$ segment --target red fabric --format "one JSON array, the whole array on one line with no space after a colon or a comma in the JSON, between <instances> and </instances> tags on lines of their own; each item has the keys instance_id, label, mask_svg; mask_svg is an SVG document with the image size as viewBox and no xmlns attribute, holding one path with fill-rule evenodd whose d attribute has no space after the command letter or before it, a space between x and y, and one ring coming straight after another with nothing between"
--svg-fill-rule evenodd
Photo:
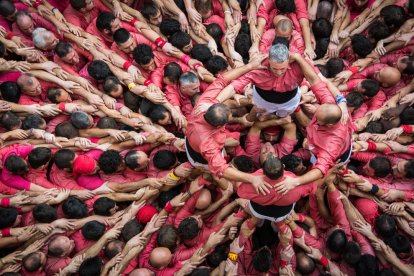
<instances>
[{"instance_id":1,"label":"red fabric","mask_svg":"<svg viewBox=\"0 0 414 276\"><path fill-rule=\"evenodd\" d=\"M140 222L144 224L148 223L152 218L152 217L158 213L157 209L155 207L147 205L147 206L142 207L138 212L136 216L136 219Z\"/></svg>"},{"instance_id":2,"label":"red fabric","mask_svg":"<svg viewBox=\"0 0 414 276\"><path fill-rule=\"evenodd\" d=\"M93 158L86 155L81 155L76 158L73 164L73 171L75 175L84 174L88 174L92 173L95 168L96 164L94 159Z\"/></svg>"},{"instance_id":3,"label":"red fabric","mask_svg":"<svg viewBox=\"0 0 414 276\"><path fill-rule=\"evenodd\" d=\"M0 205L3 207L9 207L10 205L10 198L2 198L0 202Z\"/></svg>"}]
</instances>

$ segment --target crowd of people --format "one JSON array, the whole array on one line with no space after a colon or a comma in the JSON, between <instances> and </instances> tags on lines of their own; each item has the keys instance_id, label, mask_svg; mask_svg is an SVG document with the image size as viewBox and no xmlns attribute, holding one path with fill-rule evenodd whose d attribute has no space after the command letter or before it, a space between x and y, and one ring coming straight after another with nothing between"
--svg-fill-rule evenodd
<instances>
[{"instance_id":1,"label":"crowd of people","mask_svg":"<svg viewBox=\"0 0 414 276\"><path fill-rule=\"evenodd\" d=\"M0 0L0 275L72 275L192 276L217 275L297 275L414 276L414 0L129 0Z\"/></svg>"}]
</instances>

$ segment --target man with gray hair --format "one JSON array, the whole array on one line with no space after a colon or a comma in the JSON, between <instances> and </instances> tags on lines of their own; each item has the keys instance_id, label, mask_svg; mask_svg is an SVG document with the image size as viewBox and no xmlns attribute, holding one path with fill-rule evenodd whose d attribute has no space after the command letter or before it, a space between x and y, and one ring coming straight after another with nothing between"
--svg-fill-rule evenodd
<instances>
[{"instance_id":1,"label":"man with gray hair","mask_svg":"<svg viewBox=\"0 0 414 276\"><path fill-rule=\"evenodd\" d=\"M201 92L200 87L200 82L196 74L192 72L186 72L180 76L178 83L171 85L167 85L165 89L165 95L168 101L178 110L185 116L189 116L193 108L191 101L192 97L197 94Z\"/></svg>"},{"instance_id":2,"label":"man with gray hair","mask_svg":"<svg viewBox=\"0 0 414 276\"><path fill-rule=\"evenodd\" d=\"M313 80L320 80L313 68L306 59L297 53L289 53L288 48L282 44L276 44L271 47L268 58L261 64L267 67L266 69L259 69L253 70L230 83L216 98L221 102L233 97L236 93L240 94L248 83L252 83L253 97L253 103L259 108L265 110L265 115L273 114L279 117L285 117L294 112L299 105L301 97L299 86L305 76L312 87L316 82Z\"/></svg>"}]
</instances>

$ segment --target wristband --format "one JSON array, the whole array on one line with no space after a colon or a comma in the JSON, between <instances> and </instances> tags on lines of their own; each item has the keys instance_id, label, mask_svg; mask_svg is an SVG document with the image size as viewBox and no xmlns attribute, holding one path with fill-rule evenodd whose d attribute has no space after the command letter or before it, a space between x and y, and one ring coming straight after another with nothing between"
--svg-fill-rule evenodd
<instances>
[{"instance_id":1,"label":"wristband","mask_svg":"<svg viewBox=\"0 0 414 276\"><path fill-rule=\"evenodd\" d=\"M373 184L372 183L372 188L370 192L369 190L369 194L375 195L379 190L379 187L377 185Z\"/></svg>"},{"instance_id":2,"label":"wristband","mask_svg":"<svg viewBox=\"0 0 414 276\"><path fill-rule=\"evenodd\" d=\"M176 176L174 173L174 171L172 171L169 173L169 177L174 180L180 180L180 177Z\"/></svg>"},{"instance_id":3,"label":"wristband","mask_svg":"<svg viewBox=\"0 0 414 276\"><path fill-rule=\"evenodd\" d=\"M323 255L319 261L322 265L324 267L328 267L329 263L329 260L324 256Z\"/></svg>"},{"instance_id":4,"label":"wristband","mask_svg":"<svg viewBox=\"0 0 414 276\"><path fill-rule=\"evenodd\" d=\"M403 133L408 134L412 134L413 132L413 128L411 126L407 125L401 125L401 126L403 129Z\"/></svg>"},{"instance_id":5,"label":"wristband","mask_svg":"<svg viewBox=\"0 0 414 276\"><path fill-rule=\"evenodd\" d=\"M281 259L279 266L281 267L285 267L289 265L289 262L282 260Z\"/></svg>"},{"instance_id":6,"label":"wristband","mask_svg":"<svg viewBox=\"0 0 414 276\"><path fill-rule=\"evenodd\" d=\"M392 150L388 145L387 149L386 147L383 153L383 154L388 155L389 155Z\"/></svg>"},{"instance_id":7,"label":"wristband","mask_svg":"<svg viewBox=\"0 0 414 276\"><path fill-rule=\"evenodd\" d=\"M127 61L125 61L123 65L123 68L126 72L129 68L129 67L133 65L131 62Z\"/></svg>"},{"instance_id":8,"label":"wristband","mask_svg":"<svg viewBox=\"0 0 414 276\"><path fill-rule=\"evenodd\" d=\"M10 198L2 198L0 202L0 205L3 207L9 207L10 205Z\"/></svg>"},{"instance_id":9,"label":"wristband","mask_svg":"<svg viewBox=\"0 0 414 276\"><path fill-rule=\"evenodd\" d=\"M14 38L15 34L12 32L8 32L10 33L7 33L5 37L6 39L11 40L13 36Z\"/></svg>"},{"instance_id":10,"label":"wristband","mask_svg":"<svg viewBox=\"0 0 414 276\"><path fill-rule=\"evenodd\" d=\"M160 48L164 48L163 47L167 42L160 37L159 37L155 40L155 44Z\"/></svg>"},{"instance_id":11,"label":"wristband","mask_svg":"<svg viewBox=\"0 0 414 276\"><path fill-rule=\"evenodd\" d=\"M9 237L10 235L10 228L8 227L9 228L5 228L1 230L1 233L3 237Z\"/></svg>"},{"instance_id":12,"label":"wristband","mask_svg":"<svg viewBox=\"0 0 414 276\"><path fill-rule=\"evenodd\" d=\"M300 222L304 222L306 217L302 214L297 214L298 218L299 223Z\"/></svg>"},{"instance_id":13,"label":"wristband","mask_svg":"<svg viewBox=\"0 0 414 276\"><path fill-rule=\"evenodd\" d=\"M129 83L128 85L128 89L131 91L136 85L135 83Z\"/></svg>"},{"instance_id":14,"label":"wristband","mask_svg":"<svg viewBox=\"0 0 414 276\"><path fill-rule=\"evenodd\" d=\"M375 151L377 146L375 143L369 140L368 141L368 149L366 150L371 151Z\"/></svg>"},{"instance_id":15,"label":"wristband","mask_svg":"<svg viewBox=\"0 0 414 276\"><path fill-rule=\"evenodd\" d=\"M148 86L153 83L151 80L148 79L144 81L144 85L147 86Z\"/></svg>"},{"instance_id":16,"label":"wristband","mask_svg":"<svg viewBox=\"0 0 414 276\"><path fill-rule=\"evenodd\" d=\"M43 5L43 2L41 1L37 1L32 5L36 8L37 8L42 5Z\"/></svg>"},{"instance_id":17,"label":"wristband","mask_svg":"<svg viewBox=\"0 0 414 276\"><path fill-rule=\"evenodd\" d=\"M183 63L188 64L189 60L190 62L191 57L187 55L184 55L180 57L180 59Z\"/></svg>"},{"instance_id":18,"label":"wristband","mask_svg":"<svg viewBox=\"0 0 414 276\"><path fill-rule=\"evenodd\" d=\"M300 105L298 105L295 110L294 112L297 113L301 111L301 109Z\"/></svg>"},{"instance_id":19,"label":"wristband","mask_svg":"<svg viewBox=\"0 0 414 276\"><path fill-rule=\"evenodd\" d=\"M346 69L352 72L352 74L355 74L359 72L359 68L355 66L350 66Z\"/></svg>"},{"instance_id":20,"label":"wristband","mask_svg":"<svg viewBox=\"0 0 414 276\"><path fill-rule=\"evenodd\" d=\"M341 95L338 95L334 98L336 99L336 103L339 104L344 102L347 103L346 99L345 97Z\"/></svg>"},{"instance_id":21,"label":"wristband","mask_svg":"<svg viewBox=\"0 0 414 276\"><path fill-rule=\"evenodd\" d=\"M340 174L338 174L342 177L345 176L348 172L348 168L347 168Z\"/></svg>"},{"instance_id":22,"label":"wristband","mask_svg":"<svg viewBox=\"0 0 414 276\"><path fill-rule=\"evenodd\" d=\"M234 215L236 218L245 219L247 217L243 211L241 210L240 210Z\"/></svg>"},{"instance_id":23,"label":"wristband","mask_svg":"<svg viewBox=\"0 0 414 276\"><path fill-rule=\"evenodd\" d=\"M175 208L172 205L170 201L168 201L164 208L164 210L168 213L169 213L173 212Z\"/></svg>"},{"instance_id":24,"label":"wristband","mask_svg":"<svg viewBox=\"0 0 414 276\"><path fill-rule=\"evenodd\" d=\"M61 110L63 113L65 110L65 105L66 103L65 102L61 102L61 104L60 102L58 106L59 110Z\"/></svg>"},{"instance_id":25,"label":"wristband","mask_svg":"<svg viewBox=\"0 0 414 276\"><path fill-rule=\"evenodd\" d=\"M194 70L198 70L196 69L203 66L203 65L199 63L198 63L194 65Z\"/></svg>"},{"instance_id":26,"label":"wristband","mask_svg":"<svg viewBox=\"0 0 414 276\"><path fill-rule=\"evenodd\" d=\"M238 254L230 252L229 254L228 252L228 258L232 261L237 261L238 257Z\"/></svg>"},{"instance_id":27,"label":"wristband","mask_svg":"<svg viewBox=\"0 0 414 276\"><path fill-rule=\"evenodd\" d=\"M139 20L137 18L133 18L129 23L130 25L134 26L134 24Z\"/></svg>"}]
</instances>

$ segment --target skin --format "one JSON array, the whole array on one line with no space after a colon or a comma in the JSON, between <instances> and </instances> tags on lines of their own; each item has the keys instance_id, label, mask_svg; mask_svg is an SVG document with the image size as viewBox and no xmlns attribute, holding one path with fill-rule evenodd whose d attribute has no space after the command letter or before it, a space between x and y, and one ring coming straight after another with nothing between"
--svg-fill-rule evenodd
<instances>
[{"instance_id":1,"label":"skin","mask_svg":"<svg viewBox=\"0 0 414 276\"><path fill-rule=\"evenodd\" d=\"M271 72L277 77L283 76L286 72L288 68L289 61L287 60L281 63L277 63L277 62L271 59L269 59L269 71Z\"/></svg>"},{"instance_id":2,"label":"skin","mask_svg":"<svg viewBox=\"0 0 414 276\"><path fill-rule=\"evenodd\" d=\"M401 77L401 74L398 69L391 67L385 67L374 75L375 79L380 82L383 87L390 87L396 84L400 81Z\"/></svg>"},{"instance_id":3,"label":"skin","mask_svg":"<svg viewBox=\"0 0 414 276\"><path fill-rule=\"evenodd\" d=\"M28 16L22 16L17 19L16 22L17 25L20 30L23 33L27 35L32 35L30 34L34 31L35 27L33 20Z\"/></svg>"},{"instance_id":4,"label":"skin","mask_svg":"<svg viewBox=\"0 0 414 276\"><path fill-rule=\"evenodd\" d=\"M190 83L182 85L180 85L180 89L181 93L187 96L191 97L198 93L200 93L200 84L198 81L195 83Z\"/></svg>"},{"instance_id":5,"label":"skin","mask_svg":"<svg viewBox=\"0 0 414 276\"><path fill-rule=\"evenodd\" d=\"M22 92L30 96L37 96L41 94L42 92L42 88L40 83L36 78L26 75L22 75L18 80L18 84L20 85Z\"/></svg>"},{"instance_id":6,"label":"skin","mask_svg":"<svg viewBox=\"0 0 414 276\"><path fill-rule=\"evenodd\" d=\"M169 249L164 247L157 247L151 252L149 261L152 266L159 269L166 267L170 262L172 257L171 253Z\"/></svg>"},{"instance_id":7,"label":"skin","mask_svg":"<svg viewBox=\"0 0 414 276\"><path fill-rule=\"evenodd\" d=\"M322 104L317 110L315 114L316 114L317 123L322 126L327 125L325 122L327 118L336 117L336 118L340 118L342 113L340 109L337 105L329 104Z\"/></svg>"},{"instance_id":8,"label":"skin","mask_svg":"<svg viewBox=\"0 0 414 276\"><path fill-rule=\"evenodd\" d=\"M80 60L79 55L74 49L75 48L70 48L70 49L66 56L61 58L62 61L69 64L75 64L79 63Z\"/></svg>"},{"instance_id":9,"label":"skin","mask_svg":"<svg viewBox=\"0 0 414 276\"><path fill-rule=\"evenodd\" d=\"M206 189L202 189L199 198L196 203L195 208L199 210L203 210L207 208L211 203L212 200L210 191Z\"/></svg>"},{"instance_id":10,"label":"skin","mask_svg":"<svg viewBox=\"0 0 414 276\"><path fill-rule=\"evenodd\" d=\"M69 256L70 254L73 250L75 246L75 245L74 241L65 236L59 236L53 240L52 241L49 245L49 247L59 247L63 248L63 254L59 257Z\"/></svg>"}]
</instances>

